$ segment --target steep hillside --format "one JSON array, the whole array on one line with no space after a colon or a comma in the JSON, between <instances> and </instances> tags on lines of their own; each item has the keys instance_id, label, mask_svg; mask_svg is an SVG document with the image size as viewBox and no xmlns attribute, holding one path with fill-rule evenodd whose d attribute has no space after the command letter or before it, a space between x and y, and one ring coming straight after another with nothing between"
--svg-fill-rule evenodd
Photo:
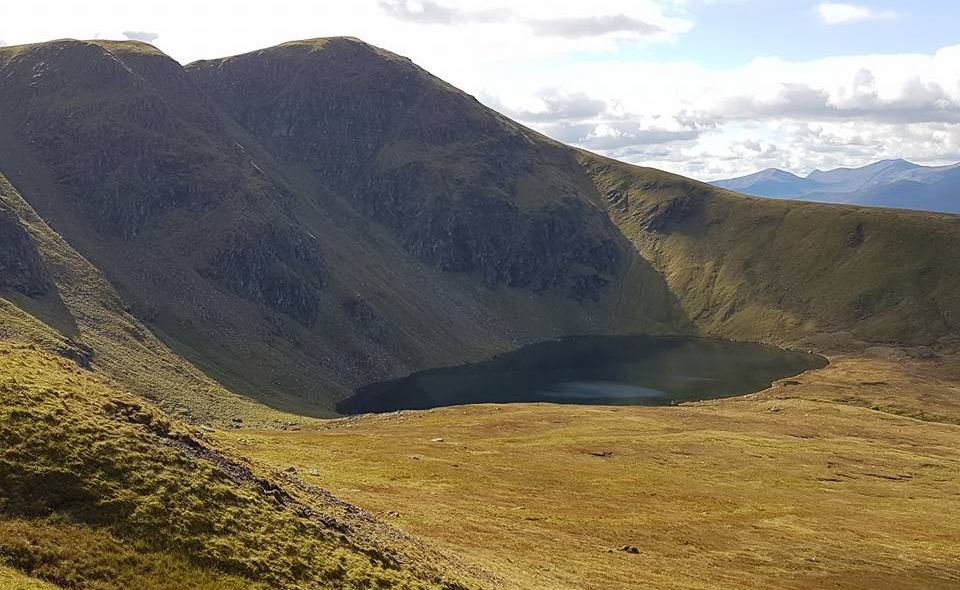
<instances>
[{"instance_id":1,"label":"steep hillside","mask_svg":"<svg viewBox=\"0 0 960 590\"><path fill-rule=\"evenodd\" d=\"M129 313L129 307L103 274L52 231L4 177L0 174L0 241L4 270L0 284L0 336L3 340L38 345L47 351L72 360L82 367L97 369L130 391L161 404L169 411L189 420L226 425L233 417L242 416L255 423L278 425L291 418L228 391L168 348L153 335L149 329Z\"/></svg>"},{"instance_id":2,"label":"steep hillside","mask_svg":"<svg viewBox=\"0 0 960 590\"><path fill-rule=\"evenodd\" d=\"M748 198L655 170L635 167L581 152L581 162L608 200L610 215L646 260L662 272L688 317L705 333L725 337L807 345L826 350L860 341L915 345L941 344L955 346L960 326L960 269L955 262L960 256L960 217L934 214Z\"/></svg>"},{"instance_id":3,"label":"steep hillside","mask_svg":"<svg viewBox=\"0 0 960 590\"><path fill-rule=\"evenodd\" d=\"M0 345L0 561L0 583L7 577L23 584L6 567L70 588L106 589L349 588L462 589L460 568L441 555L316 488L276 475L262 474L241 459L223 454L200 434L172 421L140 398L115 389L70 361L39 352L33 346Z\"/></svg>"},{"instance_id":4,"label":"steep hillside","mask_svg":"<svg viewBox=\"0 0 960 590\"><path fill-rule=\"evenodd\" d=\"M151 47L137 43L63 41L0 50L0 166L12 184L50 226L107 277L132 313L173 349L225 386L281 409L321 415L357 385L420 368L475 358L562 333L608 331L676 331L683 322L662 279L640 258L596 204L599 198L569 152L510 122L404 60L355 40L335 39L290 44L244 56L183 68ZM616 306L623 292L632 293L629 309Z\"/></svg>"}]
</instances>

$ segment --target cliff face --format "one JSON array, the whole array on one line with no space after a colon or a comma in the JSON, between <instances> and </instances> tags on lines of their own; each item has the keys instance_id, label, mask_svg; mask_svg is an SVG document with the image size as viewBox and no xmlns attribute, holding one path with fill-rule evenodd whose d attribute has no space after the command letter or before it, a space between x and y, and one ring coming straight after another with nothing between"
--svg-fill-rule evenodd
<instances>
[{"instance_id":1,"label":"cliff face","mask_svg":"<svg viewBox=\"0 0 960 590\"><path fill-rule=\"evenodd\" d=\"M0 100L9 129L49 171L50 177L62 191L67 206L90 221L99 232L131 239L155 221L163 212L179 208L199 213L226 199L238 197L235 190L216 182L218 171L242 177L244 170L235 147L217 137L218 122L178 63L146 47L63 41L25 48L0 58L4 79Z\"/></svg>"},{"instance_id":2,"label":"cliff face","mask_svg":"<svg viewBox=\"0 0 960 590\"><path fill-rule=\"evenodd\" d=\"M246 55L182 67L151 47L137 43L63 41L0 50L0 168L37 213L113 283L128 310L179 354L228 387L279 408L322 414L357 385L431 366L461 362L566 333L677 330L679 314L661 277L639 256L602 209L600 197L569 151L510 121L401 58L355 40L333 39L293 43ZM625 317L617 308L627 290L632 303Z\"/></svg>"},{"instance_id":3,"label":"cliff face","mask_svg":"<svg viewBox=\"0 0 960 590\"><path fill-rule=\"evenodd\" d=\"M51 282L35 246L13 211L0 202L0 291L14 292L29 297L41 296L51 291Z\"/></svg>"},{"instance_id":4,"label":"cliff face","mask_svg":"<svg viewBox=\"0 0 960 590\"><path fill-rule=\"evenodd\" d=\"M359 214L385 227L406 251L436 269L476 274L486 286L502 285L541 292L554 291L577 300L596 300L629 255L615 229L588 199L592 191L566 152L482 106L472 98L424 72L405 59L354 40L336 39L291 43L252 54L194 64L188 67L202 88L285 166L303 171L313 182L345 198Z\"/></svg>"}]
</instances>

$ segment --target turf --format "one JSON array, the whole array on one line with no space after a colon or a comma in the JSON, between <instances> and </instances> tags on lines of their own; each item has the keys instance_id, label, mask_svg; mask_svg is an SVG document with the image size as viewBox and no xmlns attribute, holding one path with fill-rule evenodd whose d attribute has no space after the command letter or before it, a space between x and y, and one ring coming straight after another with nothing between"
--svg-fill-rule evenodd
<instances>
[{"instance_id":1,"label":"turf","mask_svg":"<svg viewBox=\"0 0 960 590\"><path fill-rule=\"evenodd\" d=\"M395 532L368 521L355 509L315 490L266 477L249 468L243 459L222 454L198 432L168 419L155 407L139 398L118 390L72 362L39 351L35 346L0 345L0 547L0 561L32 576L71 588L114 589L213 588L461 588L455 574L444 574L444 558Z\"/></svg>"},{"instance_id":2,"label":"turf","mask_svg":"<svg viewBox=\"0 0 960 590\"><path fill-rule=\"evenodd\" d=\"M960 465L955 450L960 438L956 405L944 408L943 421L930 420L935 398L956 399L956 376L931 374L923 361L849 357L751 396L670 408L574 407L543 405L476 406L342 419L317 430L286 433L256 431L225 432L218 436L238 451L279 469L293 465L306 480L318 483L414 533L458 551L504 578L509 588L643 588L712 589L764 587L801 590L812 588L951 589L960 585L956 556L960 550ZM883 410L892 398L921 401L929 419L918 420ZM637 546L639 555L621 551L624 546ZM884 383L864 386L865 379Z\"/></svg>"}]
</instances>

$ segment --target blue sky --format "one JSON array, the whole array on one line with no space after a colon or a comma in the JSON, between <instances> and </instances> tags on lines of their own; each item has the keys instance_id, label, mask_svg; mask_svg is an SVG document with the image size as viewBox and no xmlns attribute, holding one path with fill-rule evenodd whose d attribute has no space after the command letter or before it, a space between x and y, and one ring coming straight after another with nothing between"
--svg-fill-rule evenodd
<instances>
[{"instance_id":1,"label":"blue sky","mask_svg":"<svg viewBox=\"0 0 960 590\"><path fill-rule=\"evenodd\" d=\"M732 176L775 166L803 174L817 168L860 165L887 158L906 158L926 165L960 162L960 2L924 0L821 2L814 0L357 0L205 0L36 0L5 4L0 25L0 44L19 44L58 38L134 38L148 41L181 62L240 53L292 39L349 34L409 57L430 71L478 97L483 102L557 139L635 163L654 166L706 180Z\"/></svg>"},{"instance_id":2,"label":"blue sky","mask_svg":"<svg viewBox=\"0 0 960 590\"><path fill-rule=\"evenodd\" d=\"M656 45L639 46L634 49L637 57L668 60L698 60L705 64L726 67L744 64L759 56L776 56L789 60L808 60L825 57L877 53L931 53L942 47L960 43L960 2L926 0L855 3L878 11L891 10L897 13L897 18L850 23L842 26L825 26L817 11L819 3L806 0L756 0L705 3L695 1L686 11L695 25L672 46Z\"/></svg>"}]
</instances>

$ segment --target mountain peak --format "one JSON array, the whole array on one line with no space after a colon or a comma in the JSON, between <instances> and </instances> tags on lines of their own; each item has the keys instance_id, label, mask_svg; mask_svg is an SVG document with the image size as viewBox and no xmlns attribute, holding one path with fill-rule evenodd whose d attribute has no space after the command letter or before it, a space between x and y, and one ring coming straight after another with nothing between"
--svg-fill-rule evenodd
<instances>
[{"instance_id":1,"label":"mountain peak","mask_svg":"<svg viewBox=\"0 0 960 590\"><path fill-rule=\"evenodd\" d=\"M712 182L714 185L752 195L778 198L789 197L815 201L865 204L917 208L935 211L954 212L959 211L954 198L956 181L949 175L960 165L932 167L919 165L902 158L893 158L879 161L855 168L842 167L829 170L816 169L803 178L775 169L767 169L748 176Z\"/></svg>"},{"instance_id":2,"label":"mountain peak","mask_svg":"<svg viewBox=\"0 0 960 590\"><path fill-rule=\"evenodd\" d=\"M805 180L790 172L775 168L769 168L753 174L732 179L716 181L712 183L716 186L749 194L769 194L781 197L794 197L800 194L798 188ZM756 193L751 191L761 191Z\"/></svg>"}]
</instances>

